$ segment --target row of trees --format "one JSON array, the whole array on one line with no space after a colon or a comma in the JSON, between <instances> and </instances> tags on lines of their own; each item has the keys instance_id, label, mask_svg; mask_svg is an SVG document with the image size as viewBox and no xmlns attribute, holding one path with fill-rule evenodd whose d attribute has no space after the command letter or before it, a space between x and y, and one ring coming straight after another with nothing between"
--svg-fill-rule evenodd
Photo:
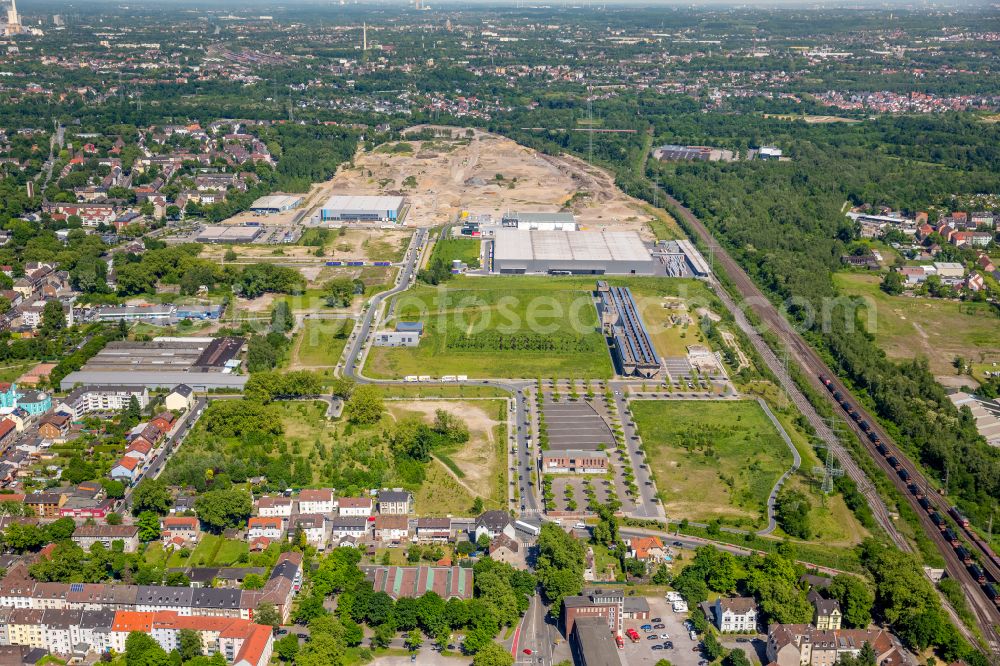
<instances>
[{"instance_id":1,"label":"row of trees","mask_svg":"<svg viewBox=\"0 0 1000 666\"><path fill-rule=\"evenodd\" d=\"M591 336L582 336L564 332L558 332L550 334L525 333L501 333L495 330L489 330L471 334L455 330L449 330L446 340L446 347L453 350L466 351L516 351L562 353L583 353L594 352L599 349L598 338Z\"/></svg>"}]
</instances>

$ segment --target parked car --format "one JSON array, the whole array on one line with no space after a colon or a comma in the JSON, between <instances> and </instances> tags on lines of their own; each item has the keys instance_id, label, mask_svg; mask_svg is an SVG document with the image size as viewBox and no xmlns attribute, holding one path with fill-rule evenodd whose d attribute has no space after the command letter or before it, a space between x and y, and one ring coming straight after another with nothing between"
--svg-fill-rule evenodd
<instances>
[{"instance_id":1,"label":"parked car","mask_svg":"<svg viewBox=\"0 0 1000 666\"><path fill-rule=\"evenodd\" d=\"M659 640L659 636L655 634L650 634L646 636L647 640Z\"/></svg>"},{"instance_id":2,"label":"parked car","mask_svg":"<svg viewBox=\"0 0 1000 666\"><path fill-rule=\"evenodd\" d=\"M665 624L661 623L656 623L658 624L654 624L653 627L655 629L661 629L665 628Z\"/></svg>"},{"instance_id":3,"label":"parked car","mask_svg":"<svg viewBox=\"0 0 1000 666\"><path fill-rule=\"evenodd\" d=\"M665 648L661 645L657 644L656 645L652 645L651 648L653 650L662 650Z\"/></svg>"},{"instance_id":4,"label":"parked car","mask_svg":"<svg viewBox=\"0 0 1000 666\"><path fill-rule=\"evenodd\" d=\"M659 623L662 622L662 618L658 617L654 617L656 618L652 618L651 622L655 624L655 623Z\"/></svg>"},{"instance_id":5,"label":"parked car","mask_svg":"<svg viewBox=\"0 0 1000 666\"><path fill-rule=\"evenodd\" d=\"M645 632L647 632L651 631L653 627L652 626L651 624L643 624L645 625L641 625L640 629Z\"/></svg>"}]
</instances>

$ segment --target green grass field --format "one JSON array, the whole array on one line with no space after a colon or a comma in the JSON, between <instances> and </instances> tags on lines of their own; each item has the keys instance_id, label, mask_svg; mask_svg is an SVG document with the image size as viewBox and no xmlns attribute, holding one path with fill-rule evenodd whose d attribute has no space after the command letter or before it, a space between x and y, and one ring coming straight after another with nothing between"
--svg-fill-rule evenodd
<instances>
[{"instance_id":1,"label":"green grass field","mask_svg":"<svg viewBox=\"0 0 1000 666\"><path fill-rule=\"evenodd\" d=\"M294 343L292 364L297 368L327 367L336 365L340 358L354 324L354 320L346 319L306 319L304 324Z\"/></svg>"},{"instance_id":2,"label":"green grass field","mask_svg":"<svg viewBox=\"0 0 1000 666\"><path fill-rule=\"evenodd\" d=\"M470 267L474 268L480 265L481 240L472 238L446 238L436 242L432 251L431 262L440 256L449 266L453 260L458 259L465 263Z\"/></svg>"},{"instance_id":3,"label":"green grass field","mask_svg":"<svg viewBox=\"0 0 1000 666\"><path fill-rule=\"evenodd\" d=\"M670 401L632 401L631 407L668 518L705 522L716 518L740 526L763 526L766 522L765 502L774 484L791 463L792 456L779 434L757 403L749 400L736 402Z\"/></svg>"},{"instance_id":4,"label":"green grass field","mask_svg":"<svg viewBox=\"0 0 1000 666\"><path fill-rule=\"evenodd\" d=\"M927 356L932 372L940 376L956 374L952 364L956 355L974 363L1000 359L1000 319L987 303L974 304L924 297L889 296L879 288L880 278L872 275L853 273L834 273L835 284L843 294L864 297L874 304L874 327L869 327L879 345L892 359L911 359L915 354ZM862 312L863 323L868 321L868 313Z\"/></svg>"},{"instance_id":5,"label":"green grass field","mask_svg":"<svg viewBox=\"0 0 1000 666\"><path fill-rule=\"evenodd\" d=\"M438 287L420 286L406 292L396 299L395 320L424 320L426 333L418 348L373 348L365 372L376 377L465 374L471 377L557 377L598 379L611 377L612 365L600 328L592 296L597 278L581 277L515 276L490 277L459 276ZM610 284L630 287L640 312L661 354L683 355L685 345L703 343L697 321L685 331L668 325L664 297L680 297L693 311L701 307L722 313L722 305L702 282L695 280L606 276ZM481 350L457 349L448 336L491 331L536 334L543 338L572 334L582 339L579 351Z\"/></svg>"},{"instance_id":6,"label":"green grass field","mask_svg":"<svg viewBox=\"0 0 1000 666\"><path fill-rule=\"evenodd\" d=\"M438 288L422 286L406 292L396 300L395 319L385 323L390 328L396 320L425 322L425 334L417 348L373 348L365 372L377 377L401 377L407 375L467 375L471 377L529 377L548 376L594 378L609 378L612 371L610 357L599 328L596 311L590 291L594 281L556 280L544 278L471 278L459 277ZM488 336L502 335L502 340L485 341ZM498 349L497 345L509 345L507 349ZM516 338L524 343L509 342Z\"/></svg>"}]
</instances>

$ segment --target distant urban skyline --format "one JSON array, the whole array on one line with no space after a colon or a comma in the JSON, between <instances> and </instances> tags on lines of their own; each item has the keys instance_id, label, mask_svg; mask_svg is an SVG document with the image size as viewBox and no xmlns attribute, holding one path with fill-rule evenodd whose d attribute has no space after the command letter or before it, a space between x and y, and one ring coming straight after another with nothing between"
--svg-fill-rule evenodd
<instances>
[{"instance_id":1,"label":"distant urban skyline","mask_svg":"<svg viewBox=\"0 0 1000 666\"><path fill-rule=\"evenodd\" d=\"M733 8L751 7L768 8L825 9L902 9L925 10L929 8L984 7L996 4L994 0L736 0L487 0L436 0L425 4L437 7L469 6L506 8L511 7L531 8L579 6L583 8L603 5L645 7L655 6ZM161 6L165 4L190 5L207 8L214 7L228 8L237 7L267 7L280 10L298 6L333 6L370 7L413 6L413 0L346 0L345 5L339 5L339 0L287 0L277 5L269 0L94 0L82 3L78 0L34 0L21 9L49 10L55 7L73 7L103 5L127 7Z\"/></svg>"}]
</instances>

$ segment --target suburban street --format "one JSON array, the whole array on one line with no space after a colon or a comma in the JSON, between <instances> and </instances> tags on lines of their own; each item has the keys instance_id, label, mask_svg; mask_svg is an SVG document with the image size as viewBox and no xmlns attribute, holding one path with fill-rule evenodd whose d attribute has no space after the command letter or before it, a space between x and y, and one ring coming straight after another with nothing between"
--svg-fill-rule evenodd
<instances>
[{"instance_id":1,"label":"suburban street","mask_svg":"<svg viewBox=\"0 0 1000 666\"><path fill-rule=\"evenodd\" d=\"M142 477L157 479L165 467L166 461L176 448L180 446L184 439L201 416L207 404L208 398L203 396L197 398L192 408L182 417L183 419L176 432L166 438L145 467ZM137 484L127 487L122 503L125 510L130 511L132 503L132 493Z\"/></svg>"}]
</instances>

